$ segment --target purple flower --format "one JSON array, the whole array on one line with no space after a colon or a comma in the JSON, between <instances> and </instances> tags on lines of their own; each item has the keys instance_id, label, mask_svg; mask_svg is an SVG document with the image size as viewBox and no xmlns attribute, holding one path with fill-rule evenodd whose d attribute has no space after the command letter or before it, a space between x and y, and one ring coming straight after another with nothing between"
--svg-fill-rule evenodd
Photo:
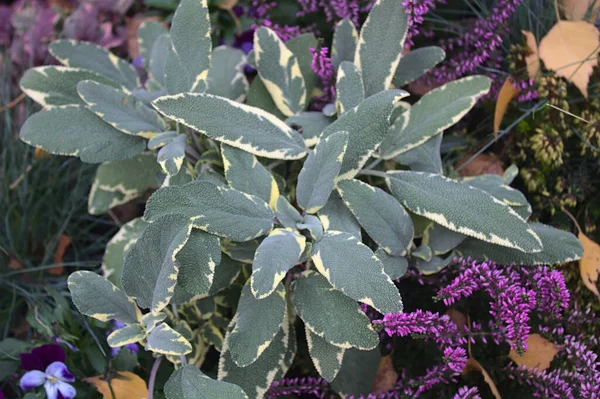
<instances>
[{"instance_id":1,"label":"purple flower","mask_svg":"<svg viewBox=\"0 0 600 399\"><path fill-rule=\"evenodd\" d=\"M20 355L22 368L28 371L35 370L41 371L46 369L51 364L55 362L65 362L66 358L66 355L64 351L60 346L52 344L46 344L33 349L30 353L21 353Z\"/></svg>"},{"instance_id":2,"label":"purple flower","mask_svg":"<svg viewBox=\"0 0 600 399\"><path fill-rule=\"evenodd\" d=\"M451 348L449 347L444 350L444 362L446 362L449 368L453 371L457 373L461 373L464 369L468 360L467 353L465 349L461 347Z\"/></svg>"},{"instance_id":3,"label":"purple flower","mask_svg":"<svg viewBox=\"0 0 600 399\"><path fill-rule=\"evenodd\" d=\"M29 390L43 385L48 399L59 399L59 394L65 399L71 399L75 397L76 391L74 387L66 382L74 382L75 378L68 370L65 364L59 361L55 361L46 367L45 371L31 370L24 374L20 380L20 387L24 390Z\"/></svg>"},{"instance_id":4,"label":"purple flower","mask_svg":"<svg viewBox=\"0 0 600 399\"><path fill-rule=\"evenodd\" d=\"M332 65L331 60L328 54L329 49L326 47L321 47L319 50L314 48L310 49L313 57L311 67L315 74L319 76L323 87L323 95L317 98L317 103L314 107L318 110L321 110L324 105L333 102L335 98L335 71Z\"/></svg>"},{"instance_id":5,"label":"purple flower","mask_svg":"<svg viewBox=\"0 0 600 399\"><path fill-rule=\"evenodd\" d=\"M473 387L469 388L468 386L464 386L460 388L459 388L458 392L454 395L453 399L481 399L479 392L477 387Z\"/></svg>"},{"instance_id":6,"label":"purple flower","mask_svg":"<svg viewBox=\"0 0 600 399\"><path fill-rule=\"evenodd\" d=\"M279 396L296 395L313 395L319 398L324 398L328 390L329 383L322 378L305 377L303 378L285 378L281 380L273 382L267 392L267 398L274 398Z\"/></svg>"}]
</instances>

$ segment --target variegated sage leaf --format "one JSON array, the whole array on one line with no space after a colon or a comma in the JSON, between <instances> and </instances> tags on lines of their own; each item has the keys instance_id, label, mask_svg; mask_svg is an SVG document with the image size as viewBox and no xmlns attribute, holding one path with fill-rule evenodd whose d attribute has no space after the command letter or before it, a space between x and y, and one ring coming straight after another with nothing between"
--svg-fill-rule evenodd
<instances>
[{"instance_id":1,"label":"variegated sage leaf","mask_svg":"<svg viewBox=\"0 0 600 399\"><path fill-rule=\"evenodd\" d=\"M242 290L237 311L234 317L235 325L233 329L227 337L227 344L233 360L238 367L245 367L255 362L269 346L286 321L286 308L285 289L282 283L278 283L273 293L262 299L256 299L251 290L248 282Z\"/></svg>"},{"instance_id":2,"label":"variegated sage leaf","mask_svg":"<svg viewBox=\"0 0 600 399\"><path fill-rule=\"evenodd\" d=\"M244 68L247 62L245 54L241 50L225 46L219 46L212 51L211 62L211 66L208 73L207 82L207 93L223 97L242 103L245 99L249 89L249 83L244 72Z\"/></svg>"},{"instance_id":3,"label":"variegated sage leaf","mask_svg":"<svg viewBox=\"0 0 600 399\"><path fill-rule=\"evenodd\" d=\"M515 164L511 164L504 172L503 176L502 177L504 181L504 184L509 185L511 184L518 175L519 173L519 169Z\"/></svg>"},{"instance_id":4,"label":"variegated sage leaf","mask_svg":"<svg viewBox=\"0 0 600 399\"><path fill-rule=\"evenodd\" d=\"M307 98L306 85L299 66L298 59L286 46L279 38L275 32L266 27L261 27L255 32L254 39L255 60L256 62L258 73L278 108L283 114L289 117L304 110L306 106Z\"/></svg>"},{"instance_id":5,"label":"variegated sage leaf","mask_svg":"<svg viewBox=\"0 0 600 399\"><path fill-rule=\"evenodd\" d=\"M231 258L225 254L221 254L221 261L215 268L214 276L209 291L209 295L214 295L230 286L238 276L241 270L241 264Z\"/></svg>"},{"instance_id":6,"label":"variegated sage leaf","mask_svg":"<svg viewBox=\"0 0 600 399\"><path fill-rule=\"evenodd\" d=\"M233 384L221 381L214 380L202 373L198 367L191 365L185 365L172 373L164 388L166 399L212 399L216 398L225 399L247 399L248 397L241 388Z\"/></svg>"},{"instance_id":7,"label":"variegated sage leaf","mask_svg":"<svg viewBox=\"0 0 600 399\"><path fill-rule=\"evenodd\" d=\"M28 69L19 82L20 87L25 94L44 107L49 108L67 105L83 105L84 103L77 91L77 84L81 81L86 80L90 80L117 87L117 84L104 76L86 69L57 66L44 66Z\"/></svg>"},{"instance_id":8,"label":"variegated sage leaf","mask_svg":"<svg viewBox=\"0 0 600 399\"><path fill-rule=\"evenodd\" d=\"M87 80L77 83L77 90L81 98L87 105L90 110L103 120L118 130L126 134L150 138L156 134L166 130L167 125L157 112L149 107L132 95L113 87L92 81Z\"/></svg>"},{"instance_id":9,"label":"variegated sage leaf","mask_svg":"<svg viewBox=\"0 0 600 399\"><path fill-rule=\"evenodd\" d=\"M134 300L130 298L122 291L109 281L93 272L85 271L79 271L71 274L68 279L68 286L74 304L81 313L99 320L105 322L112 320L117 320L121 322L130 324L137 323L141 315Z\"/></svg>"},{"instance_id":10,"label":"variegated sage leaf","mask_svg":"<svg viewBox=\"0 0 600 399\"><path fill-rule=\"evenodd\" d=\"M401 256L391 256L386 253L382 248L378 248L374 253L384 266L384 271L392 280L396 280L402 277L406 272L408 268L408 262L406 258Z\"/></svg>"},{"instance_id":11,"label":"variegated sage leaf","mask_svg":"<svg viewBox=\"0 0 600 399\"><path fill-rule=\"evenodd\" d=\"M349 136L347 132L341 131L320 139L314 150L309 153L308 157L305 161L302 169L299 173L296 191L297 204L309 214L314 214L320 210L326 203L334 186L334 182L341 169L345 154L348 144Z\"/></svg>"},{"instance_id":12,"label":"variegated sage leaf","mask_svg":"<svg viewBox=\"0 0 600 399\"><path fill-rule=\"evenodd\" d=\"M229 346L229 336L235 324L235 319L228 327L219 362L218 375L218 380L232 383L242 388L248 396L250 398L262 399L266 397L266 393L275 378L281 371L286 372L289 366L286 367L286 361L292 338L288 321L286 316L284 323L268 347L264 350L259 358L250 365L245 367L239 367L234 361L232 357L232 352Z\"/></svg>"},{"instance_id":13,"label":"variegated sage leaf","mask_svg":"<svg viewBox=\"0 0 600 399\"><path fill-rule=\"evenodd\" d=\"M160 323L151 331L147 338L145 349L152 352L170 356L178 356L185 355L192 352L192 346L186 338L165 323Z\"/></svg>"},{"instance_id":14,"label":"variegated sage leaf","mask_svg":"<svg viewBox=\"0 0 600 399\"><path fill-rule=\"evenodd\" d=\"M117 348L125 345L135 343L143 340L146 336L142 327L140 324L131 324L133 325L128 325L112 332L107 338L107 342L109 346L113 348Z\"/></svg>"},{"instance_id":15,"label":"variegated sage leaf","mask_svg":"<svg viewBox=\"0 0 600 399\"><path fill-rule=\"evenodd\" d=\"M177 285L181 287L188 293L194 295L207 295L212 285L216 267L221 261L221 252L219 238L204 231L193 229L186 243L176 257L179 264L179 272L177 280Z\"/></svg>"},{"instance_id":16,"label":"variegated sage leaf","mask_svg":"<svg viewBox=\"0 0 600 399\"><path fill-rule=\"evenodd\" d=\"M465 178L463 181L467 184L480 189L486 192L506 204L512 207L522 207L530 206L525 196L519 191L510 187L504 183L504 179L500 176L491 174Z\"/></svg>"},{"instance_id":17,"label":"variegated sage leaf","mask_svg":"<svg viewBox=\"0 0 600 399\"><path fill-rule=\"evenodd\" d=\"M381 351L377 348L366 351L352 348L345 353L342 367L331 385L333 389L343 397L354 397L367 396L372 390L381 358Z\"/></svg>"},{"instance_id":18,"label":"variegated sage leaf","mask_svg":"<svg viewBox=\"0 0 600 399\"><path fill-rule=\"evenodd\" d=\"M310 356L316 369L325 380L331 382L332 382L341 368L346 349L331 344L318 335L313 333L309 328L305 326L306 340Z\"/></svg>"},{"instance_id":19,"label":"variegated sage leaf","mask_svg":"<svg viewBox=\"0 0 600 399\"><path fill-rule=\"evenodd\" d=\"M424 275L431 275L437 273L443 269L451 263L454 258L454 254L451 254L444 258L437 256L431 256L431 258L427 260L422 259L418 258L414 258L415 262L414 266Z\"/></svg>"},{"instance_id":20,"label":"variegated sage leaf","mask_svg":"<svg viewBox=\"0 0 600 399\"><path fill-rule=\"evenodd\" d=\"M529 253L542 251L542 244L539 238L523 219L507 205L481 190L464 183L453 180L440 175L423 172L401 171L388 172L386 181L394 196L407 208L418 215L423 216L453 231L484 241Z\"/></svg>"},{"instance_id":21,"label":"variegated sage leaf","mask_svg":"<svg viewBox=\"0 0 600 399\"><path fill-rule=\"evenodd\" d=\"M326 204L318 213L319 218L325 231L330 230L340 231L348 233L361 240L361 226L351 212L345 205L337 191L333 191L330 196Z\"/></svg>"},{"instance_id":22,"label":"variegated sage leaf","mask_svg":"<svg viewBox=\"0 0 600 399\"><path fill-rule=\"evenodd\" d=\"M288 270L294 266L299 260L306 246L306 238L291 229L275 229L262 241L255 254L250 278L252 294L258 299L262 299L267 297L273 293L285 276Z\"/></svg>"},{"instance_id":23,"label":"variegated sage leaf","mask_svg":"<svg viewBox=\"0 0 600 399\"><path fill-rule=\"evenodd\" d=\"M191 225L189 219L181 215L167 215L148 226L137 241L126 254L124 264L122 278L122 286L129 295L135 297L139 306L151 310L154 314L165 308L173 295L178 275L179 266L176 257L187 241L191 230Z\"/></svg>"},{"instance_id":24,"label":"variegated sage leaf","mask_svg":"<svg viewBox=\"0 0 600 399\"><path fill-rule=\"evenodd\" d=\"M173 53L169 57L175 56L184 74L178 78L184 80L186 88L185 92L204 92L210 65L212 48L211 31L207 0L181 0L173 17L170 32Z\"/></svg>"},{"instance_id":25,"label":"variegated sage leaf","mask_svg":"<svg viewBox=\"0 0 600 399\"><path fill-rule=\"evenodd\" d=\"M366 99L355 108L348 111L324 130L321 137L323 139L339 131L348 132L349 136L348 147L343 162L338 180L352 178L357 174L387 135L390 124L390 116L397 101L409 94L400 90L390 90L379 93Z\"/></svg>"},{"instance_id":26,"label":"variegated sage leaf","mask_svg":"<svg viewBox=\"0 0 600 399\"><path fill-rule=\"evenodd\" d=\"M465 240L466 236L462 234L449 229L437 223L432 223L423 231L423 240L422 242L431 248L433 255L440 255L448 252L455 248Z\"/></svg>"},{"instance_id":27,"label":"variegated sage leaf","mask_svg":"<svg viewBox=\"0 0 600 399\"><path fill-rule=\"evenodd\" d=\"M27 119L21 128L20 135L21 140L30 145L41 148L47 152L58 155L78 156L85 163L100 163L131 158L145 150L146 141L139 137L126 135L107 124L90 111L81 106L64 106L38 112Z\"/></svg>"},{"instance_id":28,"label":"variegated sage leaf","mask_svg":"<svg viewBox=\"0 0 600 399\"><path fill-rule=\"evenodd\" d=\"M167 315L163 312L155 313L147 313L142 316L141 323L145 330L148 335L160 322L164 321Z\"/></svg>"},{"instance_id":29,"label":"variegated sage leaf","mask_svg":"<svg viewBox=\"0 0 600 399\"><path fill-rule=\"evenodd\" d=\"M396 0L377 0L371 9L367 18L361 29L359 41L355 55L354 64L362 71L366 98L381 91L389 89L401 57L408 27L407 15L403 3Z\"/></svg>"},{"instance_id":30,"label":"variegated sage leaf","mask_svg":"<svg viewBox=\"0 0 600 399\"><path fill-rule=\"evenodd\" d=\"M382 158L391 159L405 152L417 147L456 123L475 105L479 98L489 91L491 80L484 76L471 76L448 83L433 90L424 95L419 101L412 106L410 113L410 120L406 128L392 130L382 146Z\"/></svg>"},{"instance_id":31,"label":"variegated sage leaf","mask_svg":"<svg viewBox=\"0 0 600 399\"><path fill-rule=\"evenodd\" d=\"M233 242L227 239L221 239L221 248L222 252L226 254L234 260L246 264L252 264L256 250L262 241L262 239L256 239L244 242Z\"/></svg>"},{"instance_id":32,"label":"variegated sage leaf","mask_svg":"<svg viewBox=\"0 0 600 399\"><path fill-rule=\"evenodd\" d=\"M130 63L116 56L105 48L89 42L69 40L58 40L50 44L49 49L50 53L60 62L67 67L78 68L82 68L96 72L118 83L128 90L132 90L140 85L136 70Z\"/></svg>"},{"instance_id":33,"label":"variegated sage leaf","mask_svg":"<svg viewBox=\"0 0 600 399\"><path fill-rule=\"evenodd\" d=\"M296 225L297 229L302 230L307 230L309 233L311 238L315 241L319 241L323 234L323 228L322 224L320 220L317 216L311 215L305 215L303 223L297 223Z\"/></svg>"},{"instance_id":34,"label":"variegated sage leaf","mask_svg":"<svg viewBox=\"0 0 600 399\"><path fill-rule=\"evenodd\" d=\"M250 240L269 233L273 226L273 213L269 206L260 198L243 193L237 190L221 187L206 181L194 181L182 186L176 186L164 187L156 191L147 202L144 218L150 221L155 221L162 216L172 214L183 215L192 222L193 226L209 233L228 238L232 240L241 242Z\"/></svg>"},{"instance_id":35,"label":"variegated sage leaf","mask_svg":"<svg viewBox=\"0 0 600 399\"><path fill-rule=\"evenodd\" d=\"M158 163L166 175L173 176L178 174L183 164L185 157L185 151L187 143L187 136L184 134L180 134L174 138L174 139L164 146L158 151L157 158Z\"/></svg>"},{"instance_id":36,"label":"variegated sage leaf","mask_svg":"<svg viewBox=\"0 0 600 399\"><path fill-rule=\"evenodd\" d=\"M293 283L293 303L298 314L310 331L334 345L345 349L353 347L367 349L375 348L378 344L379 340L377 333L373 329L368 318L360 309L356 301L348 297L342 292L333 288L325 277L313 271L304 271Z\"/></svg>"},{"instance_id":37,"label":"variegated sage leaf","mask_svg":"<svg viewBox=\"0 0 600 399\"><path fill-rule=\"evenodd\" d=\"M423 260L427 262L431 261L431 260L433 256L433 251L427 244L423 243L420 246L411 252L411 257L416 258Z\"/></svg>"},{"instance_id":38,"label":"variegated sage leaf","mask_svg":"<svg viewBox=\"0 0 600 399\"><path fill-rule=\"evenodd\" d=\"M392 82L395 87L399 88L416 80L439 63L445 58L445 53L442 48L434 46L427 47L424 47L410 51L402 56L396 71Z\"/></svg>"},{"instance_id":39,"label":"variegated sage leaf","mask_svg":"<svg viewBox=\"0 0 600 399\"><path fill-rule=\"evenodd\" d=\"M275 180L271 174L263 164L259 162L255 155L223 143L221 146L221 153L223 160L223 164L225 175L230 187L246 193L260 197L274 209L279 195L279 189Z\"/></svg>"},{"instance_id":40,"label":"variegated sage leaf","mask_svg":"<svg viewBox=\"0 0 600 399\"><path fill-rule=\"evenodd\" d=\"M286 119L285 123L300 132L304 140L306 146L311 147L317 144L321 132L335 120L322 113L324 112L308 111L307 112L303 112Z\"/></svg>"},{"instance_id":41,"label":"variegated sage leaf","mask_svg":"<svg viewBox=\"0 0 600 399\"><path fill-rule=\"evenodd\" d=\"M364 87L361 73L355 65L349 61L345 61L340 64L337 75L336 90L336 107L338 115L344 114L347 110L352 109L359 105L365 98Z\"/></svg>"},{"instance_id":42,"label":"variegated sage leaf","mask_svg":"<svg viewBox=\"0 0 600 399\"><path fill-rule=\"evenodd\" d=\"M537 253L529 253L525 254L515 249L510 249L468 238L461 243L455 250L463 256L482 261L490 260L503 265L509 265L513 264L522 265L553 265L566 263L575 261L579 259L583 256L583 250L580 241L572 234L568 232L545 225L537 223L530 223L529 226L539 237L544 247L542 251Z\"/></svg>"},{"instance_id":43,"label":"variegated sage leaf","mask_svg":"<svg viewBox=\"0 0 600 399\"><path fill-rule=\"evenodd\" d=\"M88 212L93 215L98 215L103 214L113 207L123 204L140 197L148 190L154 187L158 187L161 179L163 175L159 166L156 162L156 158L154 154L146 152L129 159L122 160L103 163L98 167L90 192L88 200Z\"/></svg>"},{"instance_id":44,"label":"variegated sage leaf","mask_svg":"<svg viewBox=\"0 0 600 399\"><path fill-rule=\"evenodd\" d=\"M351 235L347 233L332 231L324 232L323 238L312 247L312 259L317 269L331 284L335 288L354 300L367 304L384 314L401 312L403 307L400 295L396 287L390 278L384 271L384 266L368 247ZM355 267L358 263L361 267Z\"/></svg>"},{"instance_id":45,"label":"variegated sage leaf","mask_svg":"<svg viewBox=\"0 0 600 399\"><path fill-rule=\"evenodd\" d=\"M279 111L264 83L262 79L257 75L250 86L246 102L247 105L261 109L273 115L279 120L283 120L287 117Z\"/></svg>"},{"instance_id":46,"label":"variegated sage leaf","mask_svg":"<svg viewBox=\"0 0 600 399\"><path fill-rule=\"evenodd\" d=\"M299 212L282 196L279 196L276 202L275 214L279 222L285 227L291 228L295 228L298 223L302 223L303 219Z\"/></svg>"},{"instance_id":47,"label":"variegated sage leaf","mask_svg":"<svg viewBox=\"0 0 600 399\"><path fill-rule=\"evenodd\" d=\"M170 143L174 138L178 136L177 131L167 131L154 135L148 142L148 149L152 150L160 148Z\"/></svg>"},{"instance_id":48,"label":"variegated sage leaf","mask_svg":"<svg viewBox=\"0 0 600 399\"><path fill-rule=\"evenodd\" d=\"M152 49L158 38L162 35L168 33L168 31L163 24L158 21L152 20L145 21L139 26L137 34L137 41L139 50L139 54L146 68L147 68L150 62Z\"/></svg>"},{"instance_id":49,"label":"variegated sage leaf","mask_svg":"<svg viewBox=\"0 0 600 399\"><path fill-rule=\"evenodd\" d=\"M170 36L167 32L158 37L153 45L149 62L148 79L146 86L150 91L155 92L159 91L161 89L166 91L166 65L167 59L172 51Z\"/></svg>"},{"instance_id":50,"label":"variegated sage leaf","mask_svg":"<svg viewBox=\"0 0 600 399\"><path fill-rule=\"evenodd\" d=\"M291 39L284 44L297 58L299 67L305 82L307 96L307 101L310 100L310 96L318 86L320 82L320 78L311 68L313 58L311 48L318 48L318 43L317 39L313 33L305 33L303 34Z\"/></svg>"},{"instance_id":51,"label":"variegated sage leaf","mask_svg":"<svg viewBox=\"0 0 600 399\"><path fill-rule=\"evenodd\" d=\"M382 190L355 179L338 181L338 191L344 202L370 237L384 250L389 254L395 256L404 256L411 245L414 237L413 224L411 218L399 202L392 196Z\"/></svg>"},{"instance_id":52,"label":"variegated sage leaf","mask_svg":"<svg viewBox=\"0 0 600 399\"><path fill-rule=\"evenodd\" d=\"M208 94L186 93L173 96L166 96L155 100L153 104L157 110L166 116L202 133L213 139L230 145L256 155L276 159L301 159L307 154L303 138L295 131L274 116L260 109Z\"/></svg>"},{"instance_id":53,"label":"variegated sage leaf","mask_svg":"<svg viewBox=\"0 0 600 399\"><path fill-rule=\"evenodd\" d=\"M353 61L356 53L356 48L358 44L359 36L354 23L349 19L343 19L337 23L334 33L333 40L331 58L332 66L337 70L343 61Z\"/></svg>"},{"instance_id":54,"label":"variegated sage leaf","mask_svg":"<svg viewBox=\"0 0 600 399\"><path fill-rule=\"evenodd\" d=\"M443 135L439 134L428 140L424 143L414 148L395 157L394 160L403 165L408 166L411 170L442 174L442 163L440 151Z\"/></svg>"},{"instance_id":55,"label":"variegated sage leaf","mask_svg":"<svg viewBox=\"0 0 600 399\"><path fill-rule=\"evenodd\" d=\"M148 225L141 217L132 220L122 226L115 236L111 238L106 247L103 258L102 270L104 277L110 281L118 287L121 287L121 278L125 254L141 235Z\"/></svg>"}]
</instances>

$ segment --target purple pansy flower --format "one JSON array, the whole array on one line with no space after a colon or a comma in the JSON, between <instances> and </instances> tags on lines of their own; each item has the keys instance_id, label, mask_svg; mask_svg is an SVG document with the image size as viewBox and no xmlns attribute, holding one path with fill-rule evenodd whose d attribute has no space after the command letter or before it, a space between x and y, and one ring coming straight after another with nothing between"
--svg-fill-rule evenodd
<instances>
[{"instance_id":1,"label":"purple pansy flower","mask_svg":"<svg viewBox=\"0 0 600 399\"><path fill-rule=\"evenodd\" d=\"M59 396L65 399L71 399L75 397L76 391L74 387L66 382L74 382L75 378L68 370L65 364L59 361L55 361L46 367L45 371L35 370L28 371L20 380L20 387L24 390L32 389L43 385L48 399L58 399Z\"/></svg>"},{"instance_id":2,"label":"purple pansy flower","mask_svg":"<svg viewBox=\"0 0 600 399\"><path fill-rule=\"evenodd\" d=\"M66 355L64 351L60 346L51 344L46 344L33 349L30 353L21 353L20 355L22 368L28 371L36 370L41 371L45 370L51 363L56 362L64 363L66 359Z\"/></svg>"}]
</instances>

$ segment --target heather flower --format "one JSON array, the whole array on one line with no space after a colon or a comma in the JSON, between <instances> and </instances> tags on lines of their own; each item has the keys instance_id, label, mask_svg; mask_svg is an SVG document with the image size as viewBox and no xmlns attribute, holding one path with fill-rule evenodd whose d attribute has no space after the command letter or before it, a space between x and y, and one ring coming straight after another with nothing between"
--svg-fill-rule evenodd
<instances>
[{"instance_id":1,"label":"heather flower","mask_svg":"<svg viewBox=\"0 0 600 399\"><path fill-rule=\"evenodd\" d=\"M459 388L458 392L454 395L453 399L481 399L479 392L477 387L473 387L469 388L468 386L464 386L460 388Z\"/></svg>"},{"instance_id":2,"label":"heather flower","mask_svg":"<svg viewBox=\"0 0 600 399\"><path fill-rule=\"evenodd\" d=\"M322 378L305 377L303 378L285 378L278 381L274 381L267 392L267 398L274 398L280 396L294 395L298 396L303 395L313 395L319 398L324 398L328 391L329 383Z\"/></svg>"},{"instance_id":3,"label":"heather flower","mask_svg":"<svg viewBox=\"0 0 600 399\"><path fill-rule=\"evenodd\" d=\"M331 59L328 54L329 49L326 47L322 47L319 49L311 48L310 50L313 56L311 68L321 80L323 89L323 95L317 99L318 104L316 106L317 109L321 109L325 104L333 102L335 98L335 72L331 62Z\"/></svg>"},{"instance_id":4,"label":"heather flower","mask_svg":"<svg viewBox=\"0 0 600 399\"><path fill-rule=\"evenodd\" d=\"M44 371L36 370L31 370L24 374L20 380L20 387L24 390L29 390L41 386L45 388L47 399L55 399L59 398L59 394L65 399L71 399L75 397L76 391L74 387L67 382L75 382L75 377L69 372L65 364L59 361L55 361L46 367Z\"/></svg>"}]
</instances>

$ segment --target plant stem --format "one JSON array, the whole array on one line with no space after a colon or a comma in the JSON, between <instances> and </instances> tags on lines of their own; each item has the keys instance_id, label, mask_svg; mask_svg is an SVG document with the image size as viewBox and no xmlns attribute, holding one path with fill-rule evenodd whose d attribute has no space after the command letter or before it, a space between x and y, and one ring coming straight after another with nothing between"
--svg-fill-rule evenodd
<instances>
[{"instance_id":1,"label":"plant stem","mask_svg":"<svg viewBox=\"0 0 600 399\"><path fill-rule=\"evenodd\" d=\"M157 375L158 369L163 358L163 356L159 356L161 357L156 358L152 367L148 385L148 399L153 399L154 386L156 377Z\"/></svg>"},{"instance_id":2,"label":"plant stem","mask_svg":"<svg viewBox=\"0 0 600 399\"><path fill-rule=\"evenodd\" d=\"M386 173L381 171L365 170L363 170L357 174L362 175L370 175L379 177L384 178L384 179L388 177Z\"/></svg>"}]
</instances>

